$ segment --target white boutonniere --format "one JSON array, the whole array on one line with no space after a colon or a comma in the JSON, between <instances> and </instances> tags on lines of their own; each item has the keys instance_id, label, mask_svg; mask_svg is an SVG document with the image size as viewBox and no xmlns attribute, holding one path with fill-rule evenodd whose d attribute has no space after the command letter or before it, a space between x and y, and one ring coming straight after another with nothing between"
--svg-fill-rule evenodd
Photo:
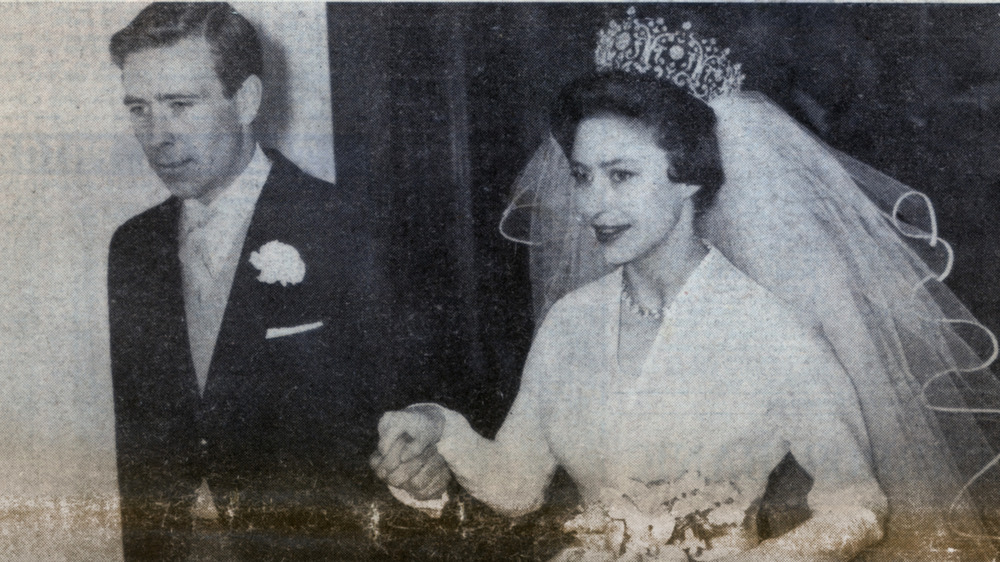
<instances>
[{"instance_id":1,"label":"white boutonniere","mask_svg":"<svg viewBox=\"0 0 1000 562\"><path fill-rule=\"evenodd\" d=\"M276 240L274 240L265 244L257 251L251 253L249 262L261 272L257 280L268 284L279 283L283 286L300 283L305 278L306 266L299 253L294 247Z\"/></svg>"}]
</instances>

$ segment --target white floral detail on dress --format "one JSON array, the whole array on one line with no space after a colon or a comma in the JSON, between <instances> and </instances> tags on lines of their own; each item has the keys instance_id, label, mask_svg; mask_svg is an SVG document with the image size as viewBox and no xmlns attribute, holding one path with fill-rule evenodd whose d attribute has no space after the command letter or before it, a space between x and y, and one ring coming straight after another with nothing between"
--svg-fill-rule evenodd
<instances>
[{"instance_id":1,"label":"white floral detail on dress","mask_svg":"<svg viewBox=\"0 0 1000 562\"><path fill-rule=\"evenodd\" d=\"M276 240L274 240L265 244L257 251L251 253L249 262L261 272L257 280L268 284L279 283L283 286L298 284L305 278L306 266L299 253L294 247Z\"/></svg>"},{"instance_id":2,"label":"white floral detail on dress","mask_svg":"<svg viewBox=\"0 0 1000 562\"><path fill-rule=\"evenodd\" d=\"M599 503L590 506L564 525L564 529L575 534L579 544L571 557L566 551L557 559L612 560L672 559L668 553L672 550L679 559L709 560L744 550L749 546L739 531L746 516L739 485L729 481L712 482L697 472L687 472L675 481L659 481L648 483L632 481L626 490L605 488L601 490Z\"/></svg>"}]
</instances>

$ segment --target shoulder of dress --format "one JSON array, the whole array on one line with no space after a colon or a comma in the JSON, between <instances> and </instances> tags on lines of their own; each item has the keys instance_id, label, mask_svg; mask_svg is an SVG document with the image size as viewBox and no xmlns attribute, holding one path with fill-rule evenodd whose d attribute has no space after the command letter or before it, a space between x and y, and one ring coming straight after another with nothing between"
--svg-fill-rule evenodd
<instances>
[{"instance_id":1,"label":"shoulder of dress","mask_svg":"<svg viewBox=\"0 0 1000 562\"><path fill-rule=\"evenodd\" d=\"M621 271L618 269L584 285L561 297L551 308L548 316L558 315L585 310L598 309L603 310L609 303L611 299L619 299L621 292Z\"/></svg>"},{"instance_id":2,"label":"shoulder of dress","mask_svg":"<svg viewBox=\"0 0 1000 562\"><path fill-rule=\"evenodd\" d=\"M797 339L813 337L813 331L807 318L791 304L781 299L738 268L723 258L714 275L712 288L716 298L732 316L742 316L747 325L767 327L761 334L781 334L780 338L774 335L774 339L798 337ZM781 345L789 345L787 338Z\"/></svg>"},{"instance_id":3,"label":"shoulder of dress","mask_svg":"<svg viewBox=\"0 0 1000 562\"><path fill-rule=\"evenodd\" d=\"M580 330L603 324L609 306L620 297L621 287L621 270L616 270L565 295L553 304L547 313L537 335L546 338L559 334L580 334Z\"/></svg>"}]
</instances>

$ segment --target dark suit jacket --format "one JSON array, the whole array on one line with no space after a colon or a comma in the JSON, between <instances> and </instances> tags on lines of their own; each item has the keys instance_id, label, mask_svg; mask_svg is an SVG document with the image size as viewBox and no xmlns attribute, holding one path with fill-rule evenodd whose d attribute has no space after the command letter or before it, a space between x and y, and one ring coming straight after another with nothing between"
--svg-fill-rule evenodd
<instances>
[{"instance_id":1,"label":"dark suit jacket","mask_svg":"<svg viewBox=\"0 0 1000 562\"><path fill-rule=\"evenodd\" d=\"M387 409L430 398L397 380L390 326L373 236L368 227L373 219L346 189L308 176L277 152L266 152L274 165L261 193L244 244L203 395L199 396L187 335L178 249L178 223L183 202L173 197L122 225L112 239L109 262L109 303L119 479L127 559L185 557L179 534L191 527L190 508L202 478L207 478L227 527L238 530L316 533L328 539L364 540L376 500L387 496L367 466L367 458L375 448L378 416ZM249 254L274 239L297 248L307 268L303 282L294 285L268 284L257 280L258 270L249 263ZM297 326L322 321L322 328L284 337L264 339L268 328Z\"/></svg>"}]
</instances>

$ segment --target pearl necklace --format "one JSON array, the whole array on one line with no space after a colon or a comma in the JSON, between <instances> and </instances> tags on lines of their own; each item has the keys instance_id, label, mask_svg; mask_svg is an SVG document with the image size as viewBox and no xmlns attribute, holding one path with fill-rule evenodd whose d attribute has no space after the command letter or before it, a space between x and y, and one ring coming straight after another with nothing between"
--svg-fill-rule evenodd
<instances>
[{"instance_id":1,"label":"pearl necklace","mask_svg":"<svg viewBox=\"0 0 1000 562\"><path fill-rule=\"evenodd\" d=\"M622 302L626 305L629 310L643 318L650 318L658 321L663 319L664 313L662 309L658 310L655 310L647 308L634 301L628 290L626 284L623 279L622 294Z\"/></svg>"}]
</instances>

